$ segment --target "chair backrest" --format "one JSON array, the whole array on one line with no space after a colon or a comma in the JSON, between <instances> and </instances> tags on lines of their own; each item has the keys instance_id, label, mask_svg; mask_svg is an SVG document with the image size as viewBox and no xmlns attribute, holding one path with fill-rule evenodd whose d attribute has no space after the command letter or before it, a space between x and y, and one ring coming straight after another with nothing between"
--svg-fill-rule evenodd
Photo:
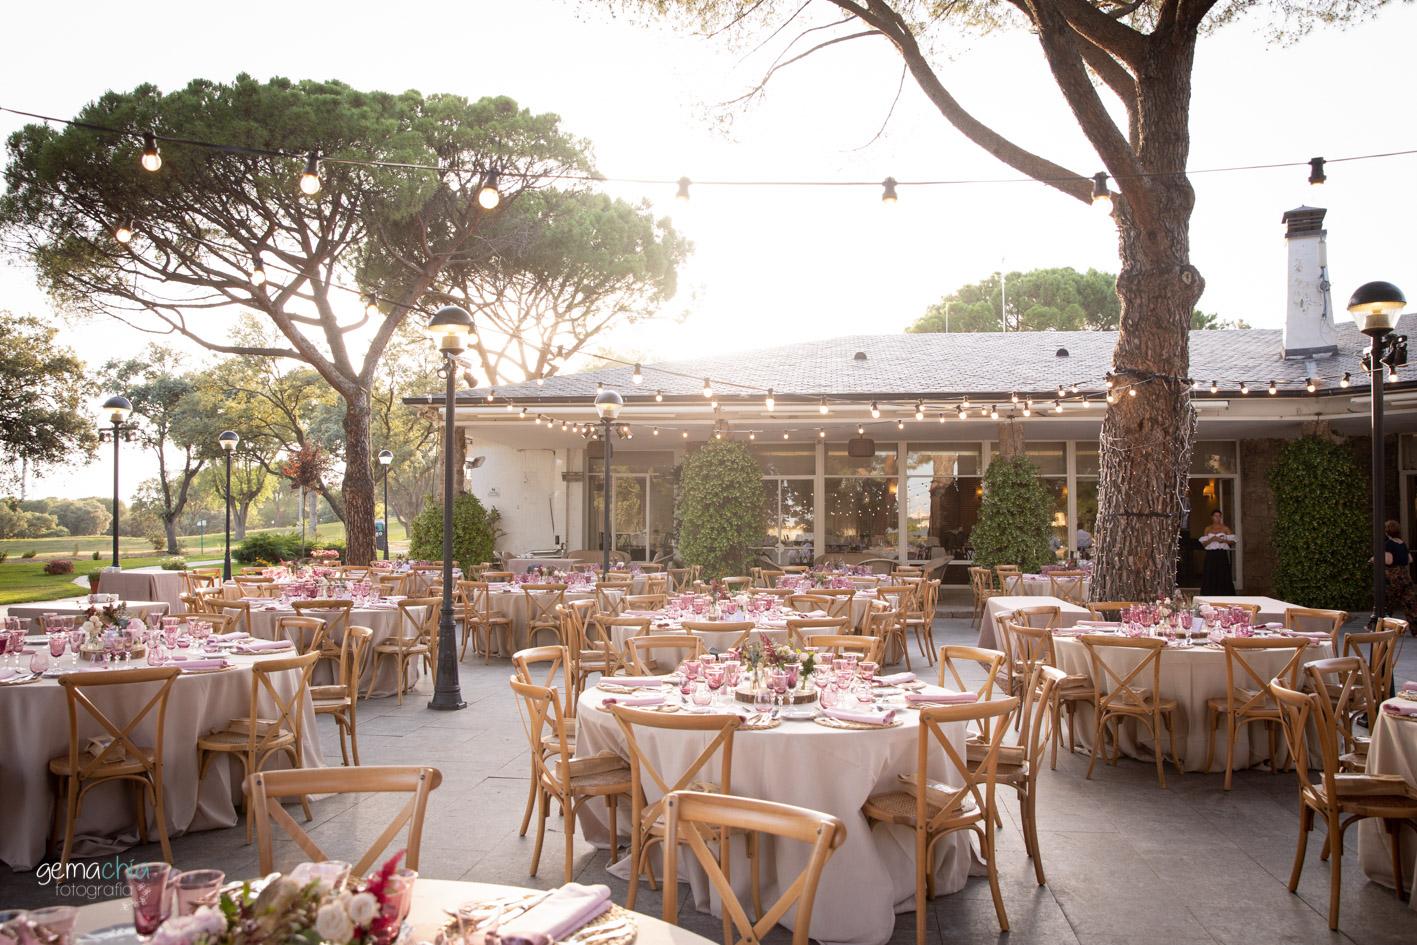
<instances>
[{"instance_id":1,"label":"chair backrest","mask_svg":"<svg viewBox=\"0 0 1417 945\"><path fill-rule=\"evenodd\" d=\"M630 586L629 582L612 584L603 582L596 585L595 600L598 611L602 614L617 616L626 609Z\"/></svg>"},{"instance_id":2,"label":"chair backrest","mask_svg":"<svg viewBox=\"0 0 1417 945\"><path fill-rule=\"evenodd\" d=\"M283 734L292 735L298 744L301 737L304 718L304 709L312 673L321 654L310 652L292 657L262 660L252 664L249 694L249 715L246 725L247 744L246 751L261 758ZM295 690L287 695L271 681L275 675L292 670L299 672L300 683ZM263 694L275 712L263 714L261 706Z\"/></svg>"},{"instance_id":3,"label":"chair backrest","mask_svg":"<svg viewBox=\"0 0 1417 945\"><path fill-rule=\"evenodd\" d=\"M398 635L402 640L436 647L437 639L437 628L441 603L441 599L436 597L415 597L399 601L397 607L400 619Z\"/></svg>"},{"instance_id":4,"label":"chair backrest","mask_svg":"<svg viewBox=\"0 0 1417 945\"><path fill-rule=\"evenodd\" d=\"M1057 666L1056 657L1051 629L1037 628L1011 621L1008 624L1008 632L1011 643L1013 658L1023 664L1027 676L1038 666Z\"/></svg>"},{"instance_id":5,"label":"chair backrest","mask_svg":"<svg viewBox=\"0 0 1417 945\"><path fill-rule=\"evenodd\" d=\"M513 677L508 679L510 687L523 701L527 713L524 721L536 778L543 779L559 793L565 794L570 784L570 764L574 751L573 733L569 732L561 699L556 689L525 682Z\"/></svg>"},{"instance_id":6,"label":"chair backrest","mask_svg":"<svg viewBox=\"0 0 1417 945\"><path fill-rule=\"evenodd\" d=\"M381 595L388 596L403 594L411 574L396 572L377 572L372 575L372 581L377 587Z\"/></svg>"},{"instance_id":7,"label":"chair backrest","mask_svg":"<svg viewBox=\"0 0 1417 945\"><path fill-rule=\"evenodd\" d=\"M216 596L208 596L207 605L211 613L228 615L234 618L236 629L245 632L251 632L250 609L249 602L242 600L229 600Z\"/></svg>"},{"instance_id":8,"label":"chair backrest","mask_svg":"<svg viewBox=\"0 0 1417 945\"><path fill-rule=\"evenodd\" d=\"M863 660L878 662L884 642L879 638L872 636L823 634L814 634L806 636L806 643L808 647L825 649L834 654L848 652L859 653Z\"/></svg>"},{"instance_id":9,"label":"chair backrest","mask_svg":"<svg viewBox=\"0 0 1417 945\"><path fill-rule=\"evenodd\" d=\"M1393 678L1397 647L1400 640L1399 632L1396 628L1344 634L1343 655L1361 657L1367 664L1372 699L1375 705L1384 699L1391 688Z\"/></svg>"},{"instance_id":10,"label":"chair backrest","mask_svg":"<svg viewBox=\"0 0 1417 945\"><path fill-rule=\"evenodd\" d=\"M1008 596L1027 596L1023 584L1024 577L1022 573L1009 573L1000 576L1000 588L1003 595Z\"/></svg>"},{"instance_id":11,"label":"chair backrest","mask_svg":"<svg viewBox=\"0 0 1417 945\"><path fill-rule=\"evenodd\" d=\"M1290 607L1285 610L1284 624L1287 629L1303 632L1325 632L1334 638L1349 617L1349 613L1341 610L1295 607Z\"/></svg>"},{"instance_id":12,"label":"chair backrest","mask_svg":"<svg viewBox=\"0 0 1417 945\"><path fill-rule=\"evenodd\" d=\"M813 631L830 635L845 635L848 630L849 619L845 617L804 618L787 618L786 623L789 642L796 646L804 646L806 636Z\"/></svg>"},{"instance_id":13,"label":"chair backrest","mask_svg":"<svg viewBox=\"0 0 1417 945\"><path fill-rule=\"evenodd\" d=\"M627 653L631 666L637 674L650 675L660 672L671 672L682 659L698 658L705 651L701 637L686 633L673 634L650 634L633 637L627 640ZM673 655L672 661L661 669L658 657L653 654L667 652Z\"/></svg>"},{"instance_id":14,"label":"chair backrest","mask_svg":"<svg viewBox=\"0 0 1417 945\"><path fill-rule=\"evenodd\" d=\"M666 595L662 593L630 595L624 595L620 598L623 603L623 610L642 611L660 610L664 608L666 603Z\"/></svg>"},{"instance_id":15,"label":"chair backrest","mask_svg":"<svg viewBox=\"0 0 1417 945\"><path fill-rule=\"evenodd\" d=\"M810 613L821 612L833 617L849 616L850 598L846 597L833 597L812 593L797 593L784 598L786 606L801 613Z\"/></svg>"},{"instance_id":16,"label":"chair backrest","mask_svg":"<svg viewBox=\"0 0 1417 945\"><path fill-rule=\"evenodd\" d=\"M527 621L529 626L559 626L558 608L565 603L566 584L561 583L528 583L521 586L527 602Z\"/></svg>"},{"instance_id":17,"label":"chair backrest","mask_svg":"<svg viewBox=\"0 0 1417 945\"><path fill-rule=\"evenodd\" d=\"M679 593L688 589L692 579L692 571L688 568L670 568L666 571L669 581L669 593Z\"/></svg>"},{"instance_id":18,"label":"chair backrest","mask_svg":"<svg viewBox=\"0 0 1417 945\"><path fill-rule=\"evenodd\" d=\"M65 694L68 713L69 729L68 759L70 771L82 779L104 766L121 760L142 762L150 773L162 764L166 708L172 686L180 671L176 666L70 673L60 676L58 681ZM122 686L138 687L156 683L151 695L140 707L124 716L110 716L91 699L91 693L117 691L109 687ZM110 741L97 753L88 752L89 737L80 738L80 718L93 722ZM153 715L155 727L154 740L150 746L139 746L133 740L136 732L149 715ZM148 764L146 752L151 752L152 762Z\"/></svg>"},{"instance_id":19,"label":"chair backrest","mask_svg":"<svg viewBox=\"0 0 1417 945\"><path fill-rule=\"evenodd\" d=\"M1256 604L1237 602L1229 602L1231 603L1216 604L1213 606L1245 611L1253 618L1257 618L1261 608Z\"/></svg>"},{"instance_id":20,"label":"chair backrest","mask_svg":"<svg viewBox=\"0 0 1417 945\"><path fill-rule=\"evenodd\" d=\"M501 582L503 583L511 581L515 576L513 572L504 570L493 570L489 569L483 571L480 576L481 580L488 582Z\"/></svg>"},{"instance_id":21,"label":"chair backrest","mask_svg":"<svg viewBox=\"0 0 1417 945\"><path fill-rule=\"evenodd\" d=\"M667 575L663 573L646 573L643 578L645 594L650 594L667 595L669 591L669 580Z\"/></svg>"},{"instance_id":22,"label":"chair backrest","mask_svg":"<svg viewBox=\"0 0 1417 945\"><path fill-rule=\"evenodd\" d=\"M1128 608L1140 606L1140 602L1128 601L1091 601L1084 604L1094 620L1117 621L1121 619L1122 612Z\"/></svg>"},{"instance_id":23,"label":"chair backrest","mask_svg":"<svg viewBox=\"0 0 1417 945\"><path fill-rule=\"evenodd\" d=\"M1358 656L1346 656L1313 661L1304 668L1311 681L1311 690L1326 698L1344 751L1356 751L1359 740L1354 729L1356 722L1362 722L1370 733L1376 722L1377 707L1373 699L1367 663ZM1288 688L1301 689L1297 683Z\"/></svg>"},{"instance_id":24,"label":"chair backrest","mask_svg":"<svg viewBox=\"0 0 1417 945\"><path fill-rule=\"evenodd\" d=\"M243 597L248 598L265 597L270 596L268 592L276 587L275 582L267 579L257 579L238 576L233 579L238 592Z\"/></svg>"},{"instance_id":25,"label":"chair backrest","mask_svg":"<svg viewBox=\"0 0 1417 945\"><path fill-rule=\"evenodd\" d=\"M894 584L892 585L881 585L876 588L876 599L887 602L892 608L903 614L911 612L919 612L919 589L917 585L907 584Z\"/></svg>"},{"instance_id":26,"label":"chair backrest","mask_svg":"<svg viewBox=\"0 0 1417 945\"><path fill-rule=\"evenodd\" d=\"M332 640L342 639L343 634L349 625L353 602L349 599L313 599L292 601L292 608L298 616L314 615L326 621L327 636Z\"/></svg>"},{"instance_id":27,"label":"chair backrest","mask_svg":"<svg viewBox=\"0 0 1417 945\"><path fill-rule=\"evenodd\" d=\"M1074 603L1081 603L1086 600L1087 594L1085 586L1086 572L1082 571L1055 571L1048 574L1050 585L1050 595Z\"/></svg>"},{"instance_id":28,"label":"chair backrest","mask_svg":"<svg viewBox=\"0 0 1417 945\"><path fill-rule=\"evenodd\" d=\"M1237 719L1272 706L1267 686L1272 678L1292 688L1299 688L1305 648L1309 641L1305 638L1243 638L1227 637L1222 642L1226 658L1227 710ZM1252 661L1257 657L1273 653L1281 653L1291 651L1288 660L1278 672L1260 671Z\"/></svg>"},{"instance_id":29,"label":"chair backrest","mask_svg":"<svg viewBox=\"0 0 1417 945\"><path fill-rule=\"evenodd\" d=\"M990 701L995 688L999 683L999 675L1006 659L1005 654L998 650L965 645L954 645L948 644L940 647L939 656L939 686L944 687L952 686L961 691L970 691L971 687L966 682L960 668L961 664L973 663L983 669L984 679L974 690L980 701Z\"/></svg>"},{"instance_id":30,"label":"chair backrest","mask_svg":"<svg viewBox=\"0 0 1417 945\"><path fill-rule=\"evenodd\" d=\"M995 590L993 572L988 568L980 566L968 568L971 589L977 604L989 592Z\"/></svg>"},{"instance_id":31,"label":"chair backrest","mask_svg":"<svg viewBox=\"0 0 1417 945\"><path fill-rule=\"evenodd\" d=\"M341 642L340 653L337 671L340 684L345 687L347 696L352 700L357 699L360 689L359 682L365 665L367 648L372 642L373 628L357 625L350 625Z\"/></svg>"},{"instance_id":32,"label":"chair backrest","mask_svg":"<svg viewBox=\"0 0 1417 945\"><path fill-rule=\"evenodd\" d=\"M298 653L317 652L321 651L327 642L334 646L333 641L328 641L325 621L319 617L286 616L278 617L275 626L276 639L289 639L294 645Z\"/></svg>"},{"instance_id":33,"label":"chair backrest","mask_svg":"<svg viewBox=\"0 0 1417 945\"><path fill-rule=\"evenodd\" d=\"M725 945L755 945L795 906L793 945L808 945L812 912L817 888L825 864L845 840L846 828L842 822L831 815L788 805L742 797L679 790L666 798L666 840L664 844L664 882L663 919L673 925L678 923L678 874L679 844L686 845L720 897L723 911L737 933L737 939L726 938ZM754 924L743 909L725 872L730 846L725 837L730 830L769 835L810 845L803 870ZM716 834L721 839L717 859L704 838ZM779 867L788 862L785 852L778 857Z\"/></svg>"},{"instance_id":34,"label":"chair backrest","mask_svg":"<svg viewBox=\"0 0 1417 945\"><path fill-rule=\"evenodd\" d=\"M746 590L752 587L753 580L751 576L730 576L721 579L722 585L731 593L739 589Z\"/></svg>"},{"instance_id":35,"label":"chair backrest","mask_svg":"<svg viewBox=\"0 0 1417 945\"><path fill-rule=\"evenodd\" d=\"M608 647L611 651L618 654L629 647L615 647L612 628L620 628L621 637L626 640L651 634L651 619L647 617L610 616L603 614L599 614L585 624L586 633L593 636L595 644L603 649Z\"/></svg>"},{"instance_id":36,"label":"chair backrest","mask_svg":"<svg viewBox=\"0 0 1417 945\"><path fill-rule=\"evenodd\" d=\"M1009 619L1015 624L1036 628L1042 628L1051 630L1057 627L1060 616L1060 608L1056 606L1038 606L1016 609Z\"/></svg>"},{"instance_id":37,"label":"chair backrest","mask_svg":"<svg viewBox=\"0 0 1417 945\"><path fill-rule=\"evenodd\" d=\"M633 819L640 828L647 830L662 818L666 797L678 790L694 789L697 784L712 782L722 794L732 794L731 778L734 735L742 723L742 718L736 714L670 715L611 704L610 710L626 739L631 771ZM636 730L649 729L670 732L703 733L697 737L691 735L673 736L689 739L695 747L701 739L713 734L692 760L685 760L688 752L671 754L665 765L656 764L654 753L643 750ZM702 774L716 755L719 761L717 774Z\"/></svg>"},{"instance_id":38,"label":"chair backrest","mask_svg":"<svg viewBox=\"0 0 1417 945\"><path fill-rule=\"evenodd\" d=\"M1011 696L997 700L922 708L920 713L915 774L901 776L901 781L915 798L915 825L931 833L946 821L960 818L963 812L970 812L979 820L993 816L993 800L998 757L1012 715L1020 705L1019 697ZM957 747L949 729L956 723L978 726L981 731L989 733L982 757L973 765L968 762L966 752ZM952 771L949 784L930 779L931 759L937 750L944 751L945 770Z\"/></svg>"},{"instance_id":39,"label":"chair backrest","mask_svg":"<svg viewBox=\"0 0 1417 945\"><path fill-rule=\"evenodd\" d=\"M1124 638L1107 635L1091 634L1079 638L1087 649L1093 669L1092 678L1098 694L1098 710L1104 711L1117 705L1136 707L1146 705L1148 695L1159 699L1160 679L1160 657L1166 646L1166 640L1153 637ZM1127 649L1139 651L1144 655L1130 670L1117 671L1103 659L1102 652L1109 649ZM1149 684L1138 689L1137 680Z\"/></svg>"},{"instance_id":40,"label":"chair backrest","mask_svg":"<svg viewBox=\"0 0 1417 945\"><path fill-rule=\"evenodd\" d=\"M740 648L748 643L755 625L754 621L694 621L684 620L681 625L683 630L701 638L709 651L716 652Z\"/></svg>"},{"instance_id":41,"label":"chair backrest","mask_svg":"<svg viewBox=\"0 0 1417 945\"><path fill-rule=\"evenodd\" d=\"M513 654L512 661L517 678L522 682L565 693L568 703L572 692L569 676L571 665L569 648L561 645L549 645L520 650ZM568 715L570 706L566 705L562 708Z\"/></svg>"},{"instance_id":42,"label":"chair backrest","mask_svg":"<svg viewBox=\"0 0 1417 945\"><path fill-rule=\"evenodd\" d=\"M1336 782L1339 769L1339 758L1336 723L1332 717L1329 700L1313 692L1302 692L1286 686L1277 680L1270 683L1269 690L1279 707L1287 746L1293 760L1302 797L1318 798L1319 791L1311 780L1311 769L1318 769L1321 773L1322 797L1331 800L1338 797ZM1311 745L1318 746L1318 759L1311 758Z\"/></svg>"},{"instance_id":43,"label":"chair backrest","mask_svg":"<svg viewBox=\"0 0 1417 945\"><path fill-rule=\"evenodd\" d=\"M249 807L253 810L260 872L268 875L274 868L272 821L279 824L311 862L325 861L331 858L284 809L282 801L314 794L408 794L408 800L350 870L352 876L365 876L407 823L407 833L404 845L404 866L417 870L428 796L441 784L442 776L437 768L414 766L355 766L259 771L249 776L245 784Z\"/></svg>"}]
</instances>

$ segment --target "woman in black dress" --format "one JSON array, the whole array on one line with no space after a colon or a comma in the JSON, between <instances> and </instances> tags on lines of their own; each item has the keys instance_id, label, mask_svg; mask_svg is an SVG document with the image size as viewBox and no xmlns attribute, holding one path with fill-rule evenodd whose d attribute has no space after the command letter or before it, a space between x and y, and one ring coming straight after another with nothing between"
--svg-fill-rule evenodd
<instances>
[{"instance_id":1,"label":"woman in black dress","mask_svg":"<svg viewBox=\"0 0 1417 945\"><path fill-rule=\"evenodd\" d=\"M1411 555L1408 547L1401 537L1401 523L1389 519L1385 522L1386 614L1393 615L1399 607L1411 623L1414 614L1414 587L1410 572ZM1417 634L1417 623L1408 628Z\"/></svg>"},{"instance_id":2,"label":"woman in black dress","mask_svg":"<svg viewBox=\"0 0 1417 945\"><path fill-rule=\"evenodd\" d=\"M1235 594L1231 561L1231 549L1235 541L1235 537L1228 525L1224 523L1221 511L1217 509L1212 514L1212 519L1199 541L1205 549L1205 557L1200 594L1226 596Z\"/></svg>"}]
</instances>

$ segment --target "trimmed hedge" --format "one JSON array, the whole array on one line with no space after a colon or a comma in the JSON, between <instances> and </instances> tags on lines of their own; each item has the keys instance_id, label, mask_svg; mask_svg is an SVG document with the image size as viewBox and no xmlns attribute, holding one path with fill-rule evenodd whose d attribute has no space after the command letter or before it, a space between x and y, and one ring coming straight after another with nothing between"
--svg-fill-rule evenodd
<instances>
[{"instance_id":1,"label":"trimmed hedge","mask_svg":"<svg viewBox=\"0 0 1417 945\"><path fill-rule=\"evenodd\" d=\"M1370 570L1371 502L1365 476L1346 447L1319 437L1306 436L1285 444L1267 478L1275 498L1276 516L1272 539L1276 554L1275 595L1302 606L1358 611L1371 606Z\"/></svg>"},{"instance_id":2,"label":"trimmed hedge","mask_svg":"<svg viewBox=\"0 0 1417 945\"><path fill-rule=\"evenodd\" d=\"M455 498L453 508L453 558L466 573L474 565L491 560L494 548L494 513L487 510L476 496L465 492ZM443 520L441 504L430 498L411 524L409 557L416 560L442 560Z\"/></svg>"},{"instance_id":3,"label":"trimmed hedge","mask_svg":"<svg viewBox=\"0 0 1417 945\"><path fill-rule=\"evenodd\" d=\"M704 579L745 574L750 548L761 541L764 531L765 502L761 467L742 444L728 441L712 441L691 452L682 463L676 505L679 556L690 565L701 565Z\"/></svg>"},{"instance_id":4,"label":"trimmed hedge","mask_svg":"<svg viewBox=\"0 0 1417 945\"><path fill-rule=\"evenodd\" d=\"M1050 518L1052 503L1038 476L1037 467L1026 456L992 460L984 478L984 492L977 523L969 535L976 565L987 567L1004 564L1018 565L1024 572L1035 573L1045 564L1052 562Z\"/></svg>"},{"instance_id":5,"label":"trimmed hedge","mask_svg":"<svg viewBox=\"0 0 1417 945\"><path fill-rule=\"evenodd\" d=\"M286 532L264 531L250 534L232 550L233 559L245 565L267 564L274 565L282 561L295 561L303 557L299 532ZM343 558L345 547L344 540L330 539L311 540L307 538L304 548L307 555L310 550L331 548L340 552Z\"/></svg>"}]
</instances>

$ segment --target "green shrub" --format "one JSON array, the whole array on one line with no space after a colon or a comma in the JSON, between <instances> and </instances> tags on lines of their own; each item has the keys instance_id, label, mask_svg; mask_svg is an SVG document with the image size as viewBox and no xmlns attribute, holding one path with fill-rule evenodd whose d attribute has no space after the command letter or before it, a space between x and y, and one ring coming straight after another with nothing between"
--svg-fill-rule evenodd
<instances>
[{"instance_id":1,"label":"green shrub","mask_svg":"<svg viewBox=\"0 0 1417 945\"><path fill-rule=\"evenodd\" d=\"M233 558L244 565L267 564L274 565L280 562L298 559L301 555L300 537L298 533L269 531L250 534L233 549Z\"/></svg>"},{"instance_id":2,"label":"green shrub","mask_svg":"<svg viewBox=\"0 0 1417 945\"><path fill-rule=\"evenodd\" d=\"M0 564L3 564L8 558L9 552L4 550L0 550Z\"/></svg>"},{"instance_id":3,"label":"green shrub","mask_svg":"<svg viewBox=\"0 0 1417 945\"><path fill-rule=\"evenodd\" d=\"M1020 457L992 460L984 479L984 494L980 508L978 521L970 535L976 565L987 567L1004 564L1018 565L1025 572L1036 573L1043 565L1052 561L1050 524L1052 503L1038 476L1038 469L1027 457Z\"/></svg>"},{"instance_id":4,"label":"green shrub","mask_svg":"<svg viewBox=\"0 0 1417 945\"><path fill-rule=\"evenodd\" d=\"M72 561L66 558L56 558L46 563L43 568L43 572L48 575L54 575L71 574L75 571Z\"/></svg>"},{"instance_id":5,"label":"green shrub","mask_svg":"<svg viewBox=\"0 0 1417 945\"><path fill-rule=\"evenodd\" d=\"M1366 480L1346 448L1329 440L1309 435L1285 444L1267 478L1274 495L1276 515L1271 541L1276 554L1275 595L1300 606L1352 610L1371 607L1370 570L1370 500Z\"/></svg>"},{"instance_id":6,"label":"green shrub","mask_svg":"<svg viewBox=\"0 0 1417 945\"><path fill-rule=\"evenodd\" d=\"M95 561L101 560L101 552L97 550L92 552L91 559Z\"/></svg>"},{"instance_id":7,"label":"green shrub","mask_svg":"<svg viewBox=\"0 0 1417 945\"><path fill-rule=\"evenodd\" d=\"M162 560L159 565L162 570L173 571L181 571L187 569L187 563L186 559L180 556L170 556Z\"/></svg>"},{"instance_id":8,"label":"green shrub","mask_svg":"<svg viewBox=\"0 0 1417 945\"><path fill-rule=\"evenodd\" d=\"M490 560L493 553L494 539L491 514L473 494L463 494L455 497L453 511L453 558L465 571L475 564ZM409 552L410 557L417 560L441 560L443 535L442 506L430 498L411 524Z\"/></svg>"},{"instance_id":9,"label":"green shrub","mask_svg":"<svg viewBox=\"0 0 1417 945\"><path fill-rule=\"evenodd\" d=\"M676 507L679 556L689 565L701 565L705 579L744 574L750 548L762 540L765 523L765 506L761 467L743 445L733 442L713 441L688 454L681 467Z\"/></svg>"},{"instance_id":10,"label":"green shrub","mask_svg":"<svg viewBox=\"0 0 1417 945\"><path fill-rule=\"evenodd\" d=\"M21 557L24 559L31 559L35 557L36 553L35 549L29 549L22 552Z\"/></svg>"}]
</instances>

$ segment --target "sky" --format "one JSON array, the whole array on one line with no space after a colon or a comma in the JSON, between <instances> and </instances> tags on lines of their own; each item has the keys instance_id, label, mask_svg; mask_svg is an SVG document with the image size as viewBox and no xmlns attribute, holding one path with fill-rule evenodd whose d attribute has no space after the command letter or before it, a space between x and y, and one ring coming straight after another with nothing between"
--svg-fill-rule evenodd
<instances>
[{"instance_id":1,"label":"sky","mask_svg":"<svg viewBox=\"0 0 1417 945\"><path fill-rule=\"evenodd\" d=\"M596 167L608 177L780 180L991 179L1020 177L953 130L908 78L892 111L901 74L899 58L878 37L840 43L780 72L751 106L721 107L756 83L771 59L721 38L705 38L658 21L604 14L597 4L567 0L401 4L346 2L195 4L151 0L140 5L75 3L68 30L45 4L21 4L6 14L11 43L0 63L0 105L66 117L103 92L149 82L170 90L198 77L227 81L237 74L342 80L362 88L511 96L529 109L558 113L566 130L591 140ZM614 196L651 200L694 242L695 252L680 272L680 291L656 321L614 332L602 346L655 361L848 334L901 331L942 295L998 271L1060 266L1117 270L1116 234L1108 220L1039 183L1008 183L901 189L898 204L882 205L879 187L694 188L688 204L673 200L674 186L605 185ZM1290 162L1417 148L1408 53L1417 29L1417 7L1389 6L1372 22L1316 33L1290 46L1266 43L1262 21L1254 17L1202 39L1194 73L1191 168ZM1305 168L1196 175L1191 258L1208 283L1199 307L1261 328L1283 322L1285 250L1280 215L1301 203L1328 207L1329 259L1336 307L1362 282L1383 278L1416 292L1417 155L1329 165L1329 184L1311 189ZM1033 37L1011 32L951 46L939 60L941 78L968 110L1024 146L1087 176L1101 169L1053 84ZM67 326L64 336L91 365L140 350L151 338L113 321ZM105 494L110 488L108 457L31 482L30 494ZM23 260L0 263L0 309L48 314L51 308ZM155 468L135 452L125 463L125 495ZM0 113L0 134L9 135L23 120Z\"/></svg>"}]
</instances>

